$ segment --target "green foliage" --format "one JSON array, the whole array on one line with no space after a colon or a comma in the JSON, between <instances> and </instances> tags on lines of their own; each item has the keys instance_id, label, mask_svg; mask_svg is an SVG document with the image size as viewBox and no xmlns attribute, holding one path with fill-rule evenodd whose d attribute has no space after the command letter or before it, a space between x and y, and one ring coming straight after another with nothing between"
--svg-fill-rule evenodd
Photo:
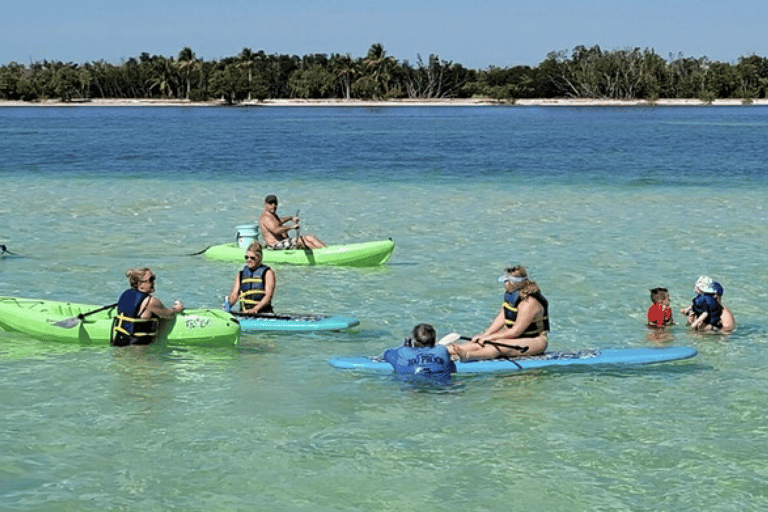
<instances>
[{"instance_id":1,"label":"green foliage","mask_svg":"<svg viewBox=\"0 0 768 512\"><path fill-rule=\"evenodd\" d=\"M11 100L17 100L21 98L18 88L21 80L25 71L24 67L14 62L13 62L6 66L0 68L0 99Z\"/></svg>"},{"instance_id":2,"label":"green foliage","mask_svg":"<svg viewBox=\"0 0 768 512\"><path fill-rule=\"evenodd\" d=\"M144 54L115 65L101 60L83 64L42 61L25 66L14 62L0 67L0 99L32 101L53 98L68 101L83 98L171 98L198 101L214 98L232 104L247 100L263 100L269 98L348 98L370 99L483 97L504 101L526 98L551 98L556 97L638 99L654 102L662 98L696 98L706 102L719 98L740 98L745 102L768 97L768 59L755 55L740 57L737 64L710 62L706 57L696 58L672 54L665 60L652 49L629 48L607 51L599 47L577 46L570 52L564 50L552 52L537 66L490 67L482 70L470 70L433 54L425 61L417 55L416 66L388 55L381 43L374 43L363 58L354 58L347 54L312 54L303 56L269 55L246 48L237 56L209 62L198 59L190 47L184 47L176 58Z\"/></svg>"},{"instance_id":3,"label":"green foliage","mask_svg":"<svg viewBox=\"0 0 768 512\"><path fill-rule=\"evenodd\" d=\"M352 93L354 97L362 99L372 99L380 97L381 90L380 83L370 76L363 76L354 81L352 85Z\"/></svg>"},{"instance_id":4,"label":"green foliage","mask_svg":"<svg viewBox=\"0 0 768 512\"><path fill-rule=\"evenodd\" d=\"M209 81L209 89L213 97L221 98L226 104L234 104L249 98L250 86L247 75L233 63L229 63L221 66L212 72Z\"/></svg>"},{"instance_id":5,"label":"green foliage","mask_svg":"<svg viewBox=\"0 0 768 512\"><path fill-rule=\"evenodd\" d=\"M289 78L289 86L294 96L298 98L309 99L326 98L331 97L335 91L337 84L336 76L329 70L319 64L312 64L309 68L296 70Z\"/></svg>"}]
</instances>

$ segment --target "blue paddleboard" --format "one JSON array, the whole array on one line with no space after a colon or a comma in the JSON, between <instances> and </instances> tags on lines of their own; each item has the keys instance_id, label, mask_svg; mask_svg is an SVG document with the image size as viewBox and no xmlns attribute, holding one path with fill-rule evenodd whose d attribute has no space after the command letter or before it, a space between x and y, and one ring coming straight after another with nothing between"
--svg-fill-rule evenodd
<instances>
[{"instance_id":1,"label":"blue paddleboard","mask_svg":"<svg viewBox=\"0 0 768 512\"><path fill-rule=\"evenodd\" d=\"M597 349L592 350L548 352L542 355L513 359L501 359L460 362L456 363L458 373L513 372L530 369L558 366L632 365L658 363L687 359L697 355L697 349L686 347L664 347L656 348ZM335 368L387 372L392 372L394 367L378 356L352 356L350 357L333 357L328 361Z\"/></svg>"},{"instance_id":2,"label":"blue paddleboard","mask_svg":"<svg viewBox=\"0 0 768 512\"><path fill-rule=\"evenodd\" d=\"M304 314L279 313L275 314L257 314L249 315L232 312L233 316L239 321L242 332L263 331L280 331L289 332L312 331L333 331L347 329L359 325L359 320L353 317Z\"/></svg>"}]
</instances>

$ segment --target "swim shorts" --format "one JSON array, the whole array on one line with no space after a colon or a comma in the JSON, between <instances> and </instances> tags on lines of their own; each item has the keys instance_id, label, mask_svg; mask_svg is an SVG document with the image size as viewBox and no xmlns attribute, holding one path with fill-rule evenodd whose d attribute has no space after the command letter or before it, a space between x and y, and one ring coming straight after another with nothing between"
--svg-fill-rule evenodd
<instances>
[{"instance_id":1,"label":"swim shorts","mask_svg":"<svg viewBox=\"0 0 768 512\"><path fill-rule=\"evenodd\" d=\"M278 250L290 249L295 248L298 242L298 237L294 237L292 238L286 238L279 241L275 244L268 247L271 249Z\"/></svg>"}]
</instances>

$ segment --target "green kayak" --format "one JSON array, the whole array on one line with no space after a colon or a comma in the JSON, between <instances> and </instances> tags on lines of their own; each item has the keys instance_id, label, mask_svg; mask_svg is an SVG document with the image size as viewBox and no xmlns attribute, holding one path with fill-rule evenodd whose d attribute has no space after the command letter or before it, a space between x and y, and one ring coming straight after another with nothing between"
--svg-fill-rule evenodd
<instances>
[{"instance_id":1,"label":"green kayak","mask_svg":"<svg viewBox=\"0 0 768 512\"><path fill-rule=\"evenodd\" d=\"M367 267L383 265L390 257L394 249L394 241L386 240L340 245L330 245L321 249L307 250L299 249L279 250L263 249L263 264L283 264L308 266L317 265ZM228 243L212 246L205 251L205 257L215 260L242 262L246 250L235 243Z\"/></svg>"},{"instance_id":2,"label":"green kayak","mask_svg":"<svg viewBox=\"0 0 768 512\"><path fill-rule=\"evenodd\" d=\"M109 344L111 326L116 308L110 307L35 299L8 297L0 297L0 329L11 332L18 332L46 341L88 344ZM229 313L216 309L188 309L172 319L160 321L157 341L173 344L213 346L234 345L240 338L240 325ZM82 314L83 318L76 318Z\"/></svg>"}]
</instances>

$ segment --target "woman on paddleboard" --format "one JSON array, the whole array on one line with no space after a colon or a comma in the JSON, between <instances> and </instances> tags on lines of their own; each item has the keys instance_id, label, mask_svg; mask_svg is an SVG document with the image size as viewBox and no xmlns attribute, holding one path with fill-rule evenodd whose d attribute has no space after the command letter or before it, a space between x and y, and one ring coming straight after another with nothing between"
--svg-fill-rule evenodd
<instances>
[{"instance_id":1,"label":"woman on paddleboard","mask_svg":"<svg viewBox=\"0 0 768 512\"><path fill-rule=\"evenodd\" d=\"M166 308L160 300L152 295L155 291L156 275L147 267L136 269L127 269L126 276L129 281L130 288L122 293L117 303L117 315L113 322L112 333L110 341L112 345L118 346L137 345L144 345L154 342L159 318L172 318L183 310L183 305L180 300L175 301L173 308Z\"/></svg>"},{"instance_id":2,"label":"woman on paddleboard","mask_svg":"<svg viewBox=\"0 0 768 512\"><path fill-rule=\"evenodd\" d=\"M506 269L506 273L499 277L499 282L503 283L506 292L499 312L485 331L472 337L470 342L448 345L449 350L453 356L457 356L462 360L478 360L537 355L543 353L548 345L549 320L548 315L548 302L535 282L530 280L524 267L519 265Z\"/></svg>"},{"instance_id":3,"label":"woman on paddleboard","mask_svg":"<svg viewBox=\"0 0 768 512\"><path fill-rule=\"evenodd\" d=\"M276 279L274 271L269 267L262 264L263 252L261 244L254 241L247 249L245 255L246 264L235 276L232 292L226 298L225 309L230 309L239 299L242 313L273 313L272 301L275 291Z\"/></svg>"}]
</instances>

